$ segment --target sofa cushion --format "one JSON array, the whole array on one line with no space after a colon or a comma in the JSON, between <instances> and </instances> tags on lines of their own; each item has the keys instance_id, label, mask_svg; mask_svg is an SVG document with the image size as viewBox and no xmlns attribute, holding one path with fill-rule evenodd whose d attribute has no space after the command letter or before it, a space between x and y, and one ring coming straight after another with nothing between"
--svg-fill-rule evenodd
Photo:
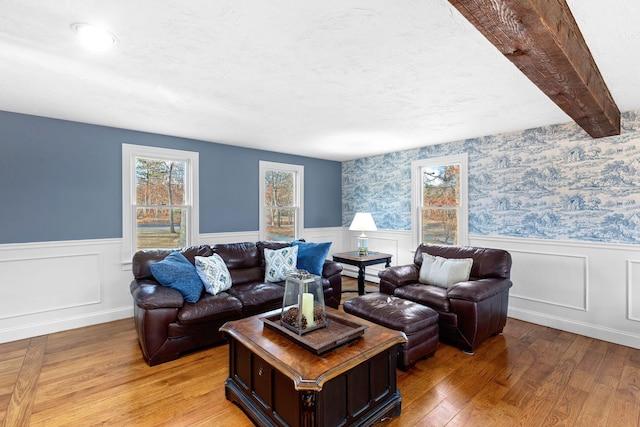
<instances>
[{"instance_id":1,"label":"sofa cushion","mask_svg":"<svg viewBox=\"0 0 640 427\"><path fill-rule=\"evenodd\" d=\"M241 243L217 244L212 247L212 251L220 256L224 261L230 271L235 270L248 269L262 266L261 265L257 248L255 243L251 242L239 242Z\"/></svg>"},{"instance_id":2,"label":"sofa cushion","mask_svg":"<svg viewBox=\"0 0 640 427\"><path fill-rule=\"evenodd\" d=\"M423 260L419 274L419 282L424 284L433 285L446 288L456 283L468 280L473 263L473 258L455 259L450 259L423 253Z\"/></svg>"},{"instance_id":3,"label":"sofa cushion","mask_svg":"<svg viewBox=\"0 0 640 427\"><path fill-rule=\"evenodd\" d=\"M296 269L297 262L298 246L291 246L276 250L264 249L265 263L265 282L279 282L285 280L287 275L288 274Z\"/></svg>"},{"instance_id":4,"label":"sofa cushion","mask_svg":"<svg viewBox=\"0 0 640 427\"><path fill-rule=\"evenodd\" d=\"M242 305L240 301L234 297L224 292L217 295L204 294L201 299L194 304L187 304L177 313L178 321L183 324L190 324L210 321L218 319L231 319L240 315L242 310Z\"/></svg>"},{"instance_id":5,"label":"sofa cushion","mask_svg":"<svg viewBox=\"0 0 640 427\"><path fill-rule=\"evenodd\" d=\"M451 305L447 293L447 289L441 287L416 283L414 284L396 288L394 292L394 296L413 301L430 307L438 311L447 312L451 311Z\"/></svg>"},{"instance_id":6,"label":"sofa cushion","mask_svg":"<svg viewBox=\"0 0 640 427\"><path fill-rule=\"evenodd\" d=\"M309 242L295 241L291 244L298 247L297 264L297 268L308 272L315 275L321 276L323 271L323 266L329 252L331 246L331 242L323 243L315 243Z\"/></svg>"},{"instance_id":7,"label":"sofa cushion","mask_svg":"<svg viewBox=\"0 0 640 427\"><path fill-rule=\"evenodd\" d=\"M211 294L215 295L230 288L232 284L231 276L227 267L223 260L218 254L215 253L208 257L195 256L195 261L196 271L203 283L206 291Z\"/></svg>"},{"instance_id":8,"label":"sofa cushion","mask_svg":"<svg viewBox=\"0 0 640 427\"><path fill-rule=\"evenodd\" d=\"M265 311L273 306L277 306L281 307L284 294L284 286L273 283L246 283L248 284L235 285L226 292L239 300L242 304L242 310L244 313L257 311L255 310ZM266 310L261 310L263 306Z\"/></svg>"},{"instance_id":9,"label":"sofa cushion","mask_svg":"<svg viewBox=\"0 0 640 427\"><path fill-rule=\"evenodd\" d=\"M161 261L151 264L150 269L155 279L162 285L178 290L182 295L185 301L192 303L197 302L203 290L203 284L198 275L194 266L179 252L173 252Z\"/></svg>"},{"instance_id":10,"label":"sofa cushion","mask_svg":"<svg viewBox=\"0 0 640 427\"><path fill-rule=\"evenodd\" d=\"M136 252L133 257L132 262L132 272L135 279L149 279L154 277L150 269L151 264L161 261L177 249L144 249ZM195 256L210 256L212 252L211 248L207 245L202 245L198 246L193 246L181 249L179 252L193 264Z\"/></svg>"}]
</instances>

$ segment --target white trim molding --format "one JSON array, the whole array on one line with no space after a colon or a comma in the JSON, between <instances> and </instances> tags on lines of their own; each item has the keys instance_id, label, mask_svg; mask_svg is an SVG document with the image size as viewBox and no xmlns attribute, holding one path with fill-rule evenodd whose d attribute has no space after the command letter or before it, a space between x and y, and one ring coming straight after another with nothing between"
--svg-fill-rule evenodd
<instances>
[{"instance_id":1,"label":"white trim molding","mask_svg":"<svg viewBox=\"0 0 640 427\"><path fill-rule=\"evenodd\" d=\"M627 291L628 297L627 318L632 321L640 322L640 260L627 260Z\"/></svg>"}]
</instances>

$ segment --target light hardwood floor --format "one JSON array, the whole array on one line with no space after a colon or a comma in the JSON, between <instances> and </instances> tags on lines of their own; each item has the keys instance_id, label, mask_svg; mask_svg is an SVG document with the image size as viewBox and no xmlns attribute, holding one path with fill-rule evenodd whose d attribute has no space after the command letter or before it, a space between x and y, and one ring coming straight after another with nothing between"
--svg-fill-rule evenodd
<instances>
[{"instance_id":1,"label":"light hardwood floor","mask_svg":"<svg viewBox=\"0 0 640 427\"><path fill-rule=\"evenodd\" d=\"M421 361L409 372L398 371L398 383L403 398L401 417L381 422L380 426L613 426L617 427L640 426L640 350L617 345L516 320L510 318L503 334L487 341L471 356L442 343L433 358ZM148 367L141 358L132 319L113 322L0 345L0 418L5 426L252 426L240 409L225 399L223 385L228 369L227 346L223 345L197 352L155 367ZM356 289L355 280L345 278L345 288ZM354 297L355 293L345 293L343 299Z\"/></svg>"}]
</instances>

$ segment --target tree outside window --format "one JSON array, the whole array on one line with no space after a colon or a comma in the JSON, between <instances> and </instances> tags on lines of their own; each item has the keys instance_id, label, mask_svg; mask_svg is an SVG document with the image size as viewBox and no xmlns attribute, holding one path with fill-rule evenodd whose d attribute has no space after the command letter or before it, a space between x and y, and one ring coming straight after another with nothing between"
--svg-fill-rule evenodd
<instances>
[{"instance_id":1,"label":"tree outside window","mask_svg":"<svg viewBox=\"0 0 640 427\"><path fill-rule=\"evenodd\" d=\"M432 244L462 245L467 244L468 213L467 198L467 156L464 154L416 161L412 163L412 203L415 214L412 220L413 228L418 243Z\"/></svg>"},{"instance_id":2,"label":"tree outside window","mask_svg":"<svg viewBox=\"0 0 640 427\"><path fill-rule=\"evenodd\" d=\"M458 243L457 229L458 225L458 214L460 202L460 169L459 165L449 165L445 166L427 167L422 169L423 194L422 201L421 226L422 243L433 243L454 245Z\"/></svg>"},{"instance_id":3,"label":"tree outside window","mask_svg":"<svg viewBox=\"0 0 640 427\"><path fill-rule=\"evenodd\" d=\"M157 248L174 248L186 246L186 219L184 202L185 184L185 162L137 157L136 165L136 249Z\"/></svg>"},{"instance_id":4,"label":"tree outside window","mask_svg":"<svg viewBox=\"0 0 640 427\"><path fill-rule=\"evenodd\" d=\"M279 241L289 241L299 238L302 214L301 210L302 200L302 190L303 166L265 162L260 162L261 185L260 190L261 195L260 229L261 239Z\"/></svg>"}]
</instances>

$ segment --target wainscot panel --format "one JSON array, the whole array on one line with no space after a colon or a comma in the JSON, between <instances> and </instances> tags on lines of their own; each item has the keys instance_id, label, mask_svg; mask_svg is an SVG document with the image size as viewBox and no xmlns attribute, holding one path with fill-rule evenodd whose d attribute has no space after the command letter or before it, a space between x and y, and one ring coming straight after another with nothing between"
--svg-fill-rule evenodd
<instances>
[{"instance_id":1,"label":"wainscot panel","mask_svg":"<svg viewBox=\"0 0 640 427\"><path fill-rule=\"evenodd\" d=\"M26 258L5 259L0 261L0 277L11 278L0 287L0 320L43 312L66 309L85 305L100 304L101 295L99 271L100 253L88 253L86 254L72 254L39 258L30 257ZM60 271L73 272L73 274L55 274Z\"/></svg>"},{"instance_id":2,"label":"wainscot panel","mask_svg":"<svg viewBox=\"0 0 640 427\"><path fill-rule=\"evenodd\" d=\"M132 316L132 305L128 285L131 279L131 272L123 270L120 258L122 239L90 240L28 243L0 245L0 314L0 342L6 342L119 319Z\"/></svg>"},{"instance_id":3,"label":"wainscot panel","mask_svg":"<svg viewBox=\"0 0 640 427\"><path fill-rule=\"evenodd\" d=\"M511 250L512 260L515 267L512 271L512 280L514 285L510 292L510 297L519 299L526 300L578 310L587 311L588 277L587 257L571 255L560 253L542 253L531 251ZM534 281L536 286L526 286ZM538 279L529 280L534 277ZM545 272L541 276L540 272Z\"/></svg>"}]
</instances>

